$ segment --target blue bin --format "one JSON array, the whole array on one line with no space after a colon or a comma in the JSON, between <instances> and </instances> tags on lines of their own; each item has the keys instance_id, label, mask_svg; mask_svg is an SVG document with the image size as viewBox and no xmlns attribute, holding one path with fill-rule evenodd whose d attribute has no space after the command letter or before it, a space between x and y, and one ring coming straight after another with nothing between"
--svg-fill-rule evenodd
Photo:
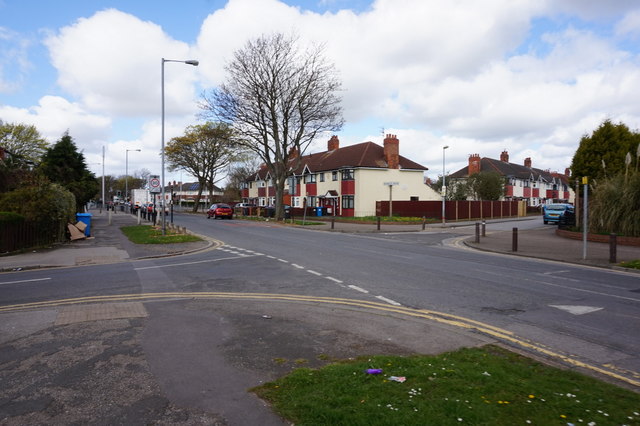
<instances>
[{"instance_id":1,"label":"blue bin","mask_svg":"<svg viewBox=\"0 0 640 426\"><path fill-rule=\"evenodd\" d=\"M87 237L91 235L90 229L91 227L91 220L92 214L88 213L77 213L76 216L76 220L84 223L87 225L85 230L84 232Z\"/></svg>"},{"instance_id":2,"label":"blue bin","mask_svg":"<svg viewBox=\"0 0 640 426\"><path fill-rule=\"evenodd\" d=\"M322 207L316 207L316 216L322 216Z\"/></svg>"}]
</instances>

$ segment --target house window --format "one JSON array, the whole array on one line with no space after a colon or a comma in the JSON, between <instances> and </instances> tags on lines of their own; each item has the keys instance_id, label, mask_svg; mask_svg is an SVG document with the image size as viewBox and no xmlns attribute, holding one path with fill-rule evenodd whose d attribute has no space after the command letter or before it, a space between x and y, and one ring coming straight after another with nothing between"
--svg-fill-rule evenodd
<instances>
[{"instance_id":1,"label":"house window","mask_svg":"<svg viewBox=\"0 0 640 426\"><path fill-rule=\"evenodd\" d=\"M249 187L251 190L253 182L249 182Z\"/></svg>"},{"instance_id":2,"label":"house window","mask_svg":"<svg viewBox=\"0 0 640 426\"><path fill-rule=\"evenodd\" d=\"M314 174L305 174L304 177L304 182L305 184L310 183L316 183L316 175Z\"/></svg>"},{"instance_id":3,"label":"house window","mask_svg":"<svg viewBox=\"0 0 640 426\"><path fill-rule=\"evenodd\" d=\"M354 170L352 169L345 169L341 171L342 176L341 177L343 181L346 180L354 180Z\"/></svg>"},{"instance_id":4,"label":"house window","mask_svg":"<svg viewBox=\"0 0 640 426\"><path fill-rule=\"evenodd\" d=\"M410 201L419 201L419 197L417 196L410 196Z\"/></svg>"},{"instance_id":5,"label":"house window","mask_svg":"<svg viewBox=\"0 0 640 426\"><path fill-rule=\"evenodd\" d=\"M338 179L338 172L336 171L332 171L332 181L337 181Z\"/></svg>"},{"instance_id":6,"label":"house window","mask_svg":"<svg viewBox=\"0 0 640 426\"><path fill-rule=\"evenodd\" d=\"M266 206L266 198L264 197L259 197L259 206L263 207Z\"/></svg>"},{"instance_id":7,"label":"house window","mask_svg":"<svg viewBox=\"0 0 640 426\"><path fill-rule=\"evenodd\" d=\"M296 196L291 198L292 202L292 207L296 207L296 208L300 207L300 197Z\"/></svg>"},{"instance_id":8,"label":"house window","mask_svg":"<svg viewBox=\"0 0 640 426\"><path fill-rule=\"evenodd\" d=\"M354 207L354 196L352 195L345 195L343 196L342 197L342 209L353 209Z\"/></svg>"},{"instance_id":9,"label":"house window","mask_svg":"<svg viewBox=\"0 0 640 426\"><path fill-rule=\"evenodd\" d=\"M315 207L316 205L316 197L314 196L308 196L307 199L307 206L310 207Z\"/></svg>"},{"instance_id":10,"label":"house window","mask_svg":"<svg viewBox=\"0 0 640 426\"><path fill-rule=\"evenodd\" d=\"M264 188L266 186L266 182L262 180L260 181L259 182L259 187Z\"/></svg>"},{"instance_id":11,"label":"house window","mask_svg":"<svg viewBox=\"0 0 640 426\"><path fill-rule=\"evenodd\" d=\"M319 182L323 182L325 181L325 177L324 173L320 173L318 174L319 178Z\"/></svg>"}]
</instances>

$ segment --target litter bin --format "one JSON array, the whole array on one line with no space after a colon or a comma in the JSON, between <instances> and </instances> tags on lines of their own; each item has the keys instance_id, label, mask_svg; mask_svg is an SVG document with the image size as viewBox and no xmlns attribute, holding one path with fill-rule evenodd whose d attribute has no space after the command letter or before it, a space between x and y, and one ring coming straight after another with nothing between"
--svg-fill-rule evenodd
<instances>
[{"instance_id":1,"label":"litter bin","mask_svg":"<svg viewBox=\"0 0 640 426\"><path fill-rule=\"evenodd\" d=\"M322 207L317 207L315 208L316 212L316 217L317 215L319 217L323 215Z\"/></svg>"},{"instance_id":2,"label":"litter bin","mask_svg":"<svg viewBox=\"0 0 640 426\"><path fill-rule=\"evenodd\" d=\"M76 220L80 222L83 222L86 226L85 230L84 232L87 237L91 235L91 220L92 214L90 213L77 213L76 216Z\"/></svg>"}]
</instances>

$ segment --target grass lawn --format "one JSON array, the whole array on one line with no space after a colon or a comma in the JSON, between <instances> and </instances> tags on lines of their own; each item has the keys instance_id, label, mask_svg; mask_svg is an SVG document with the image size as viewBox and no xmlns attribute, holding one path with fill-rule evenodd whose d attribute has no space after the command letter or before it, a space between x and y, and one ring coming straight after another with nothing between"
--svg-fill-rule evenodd
<instances>
[{"instance_id":1,"label":"grass lawn","mask_svg":"<svg viewBox=\"0 0 640 426\"><path fill-rule=\"evenodd\" d=\"M515 425L640 425L640 394L570 371L553 368L495 346L461 350L436 356L375 356L332 364L318 370L305 368L297 369L287 376L253 389L259 396L272 403L277 412L297 425ZM383 369L381 374L368 374L367 369ZM392 376L404 378L404 382L393 381Z\"/></svg>"},{"instance_id":2,"label":"grass lawn","mask_svg":"<svg viewBox=\"0 0 640 426\"><path fill-rule=\"evenodd\" d=\"M639 259L637 260L636 260L625 262L620 263L620 266L628 268L631 268L640 269L640 259Z\"/></svg>"},{"instance_id":3,"label":"grass lawn","mask_svg":"<svg viewBox=\"0 0 640 426\"><path fill-rule=\"evenodd\" d=\"M166 233L163 237L161 228L156 228L150 225L138 225L134 226L126 226L120 228L125 235L129 238L129 240L137 244L157 244L180 243L199 241L201 241L201 238L188 234L178 234L174 233L168 229L166 229Z\"/></svg>"}]
</instances>

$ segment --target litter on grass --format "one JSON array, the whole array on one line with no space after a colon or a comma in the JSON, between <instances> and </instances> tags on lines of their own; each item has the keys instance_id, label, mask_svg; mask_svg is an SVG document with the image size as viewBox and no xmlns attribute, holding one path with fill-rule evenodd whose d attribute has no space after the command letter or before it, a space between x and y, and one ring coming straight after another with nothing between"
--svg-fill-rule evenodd
<instances>
[{"instance_id":1,"label":"litter on grass","mask_svg":"<svg viewBox=\"0 0 640 426\"><path fill-rule=\"evenodd\" d=\"M388 378L390 381L394 381L397 382L402 383L406 381L406 377L402 376L391 376Z\"/></svg>"},{"instance_id":2,"label":"litter on grass","mask_svg":"<svg viewBox=\"0 0 640 426\"><path fill-rule=\"evenodd\" d=\"M364 371L368 374L372 374L377 375L375 374L380 374L384 371L381 369L368 369Z\"/></svg>"}]
</instances>

